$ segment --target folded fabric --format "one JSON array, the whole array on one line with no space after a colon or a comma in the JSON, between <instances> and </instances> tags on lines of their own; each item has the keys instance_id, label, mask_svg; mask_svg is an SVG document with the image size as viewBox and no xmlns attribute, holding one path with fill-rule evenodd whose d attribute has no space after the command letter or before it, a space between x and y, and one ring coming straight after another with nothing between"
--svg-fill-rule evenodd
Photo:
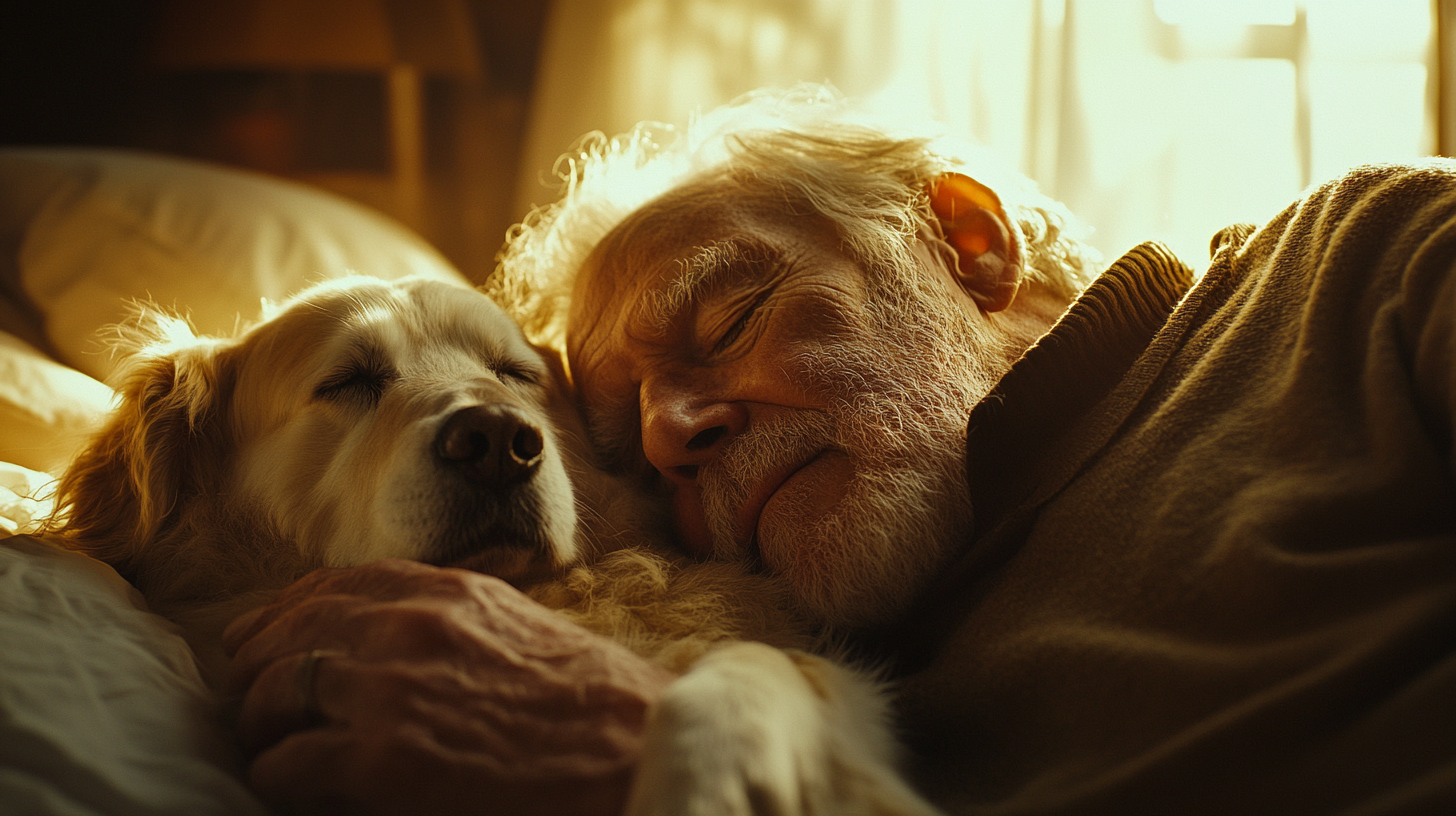
<instances>
[{"instance_id":1,"label":"folded fabric","mask_svg":"<svg viewBox=\"0 0 1456 816\"><path fill-rule=\"evenodd\" d=\"M210 814L263 815L269 811L242 784L238 754L198 673L193 656L174 625L147 611L139 594L110 567L29 535L0 540L0 814L124 816L128 814L204 816Z\"/></svg>"},{"instance_id":2,"label":"folded fabric","mask_svg":"<svg viewBox=\"0 0 1456 816\"><path fill-rule=\"evenodd\" d=\"M51 513L53 508L52 498L54 479L50 474L29 469L7 462L0 461L0 538L10 535L36 532Z\"/></svg>"}]
</instances>

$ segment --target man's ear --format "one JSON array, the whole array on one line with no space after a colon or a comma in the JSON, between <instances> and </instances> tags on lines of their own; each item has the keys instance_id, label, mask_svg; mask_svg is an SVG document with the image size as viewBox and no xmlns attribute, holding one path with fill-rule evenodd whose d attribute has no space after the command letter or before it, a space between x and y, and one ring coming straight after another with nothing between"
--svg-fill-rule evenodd
<instances>
[{"instance_id":1,"label":"man's ear","mask_svg":"<svg viewBox=\"0 0 1456 816\"><path fill-rule=\"evenodd\" d=\"M988 313L1007 309L1015 298L1023 271L1020 248L998 196L990 189L967 176L957 173L946 173L932 181L929 188L929 202L946 241L956 254L957 262L953 274L958 284Z\"/></svg>"}]
</instances>

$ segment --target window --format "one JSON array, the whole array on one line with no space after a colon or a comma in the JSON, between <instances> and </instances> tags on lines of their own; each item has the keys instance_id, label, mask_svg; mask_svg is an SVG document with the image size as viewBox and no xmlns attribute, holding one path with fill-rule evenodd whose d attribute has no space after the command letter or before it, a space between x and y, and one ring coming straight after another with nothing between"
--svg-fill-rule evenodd
<instances>
[{"instance_id":1,"label":"window","mask_svg":"<svg viewBox=\"0 0 1456 816\"><path fill-rule=\"evenodd\" d=\"M823 80L893 116L933 117L1001 154L1096 229L1092 241L1111 259L1144 240L1163 240L1196 269L1206 268L1210 236L1228 223L1266 221L1294 199L1304 187L1359 163L1412 159L1436 151L1434 90L1427 82L1434 53L1431 0L918 0L557 0L548 33L517 203L519 212L550 197L539 181L575 136L593 129L619 133L642 119L684 124L693 105L707 110L755 87Z\"/></svg>"}]
</instances>

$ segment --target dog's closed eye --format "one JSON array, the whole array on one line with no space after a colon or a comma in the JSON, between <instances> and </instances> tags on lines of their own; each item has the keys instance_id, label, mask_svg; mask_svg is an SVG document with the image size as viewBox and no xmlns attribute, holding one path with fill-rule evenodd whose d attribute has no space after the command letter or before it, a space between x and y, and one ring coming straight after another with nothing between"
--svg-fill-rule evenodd
<instances>
[{"instance_id":1,"label":"dog's closed eye","mask_svg":"<svg viewBox=\"0 0 1456 816\"><path fill-rule=\"evenodd\" d=\"M489 361L489 365L495 375L503 380L513 380L532 385L539 385L543 382L544 374L535 370L527 364L512 360L500 359Z\"/></svg>"},{"instance_id":2,"label":"dog's closed eye","mask_svg":"<svg viewBox=\"0 0 1456 816\"><path fill-rule=\"evenodd\" d=\"M334 368L315 388L313 394L315 399L337 403L351 403L371 408L378 403L389 384L396 378L396 374L384 361L382 355L367 353Z\"/></svg>"}]
</instances>

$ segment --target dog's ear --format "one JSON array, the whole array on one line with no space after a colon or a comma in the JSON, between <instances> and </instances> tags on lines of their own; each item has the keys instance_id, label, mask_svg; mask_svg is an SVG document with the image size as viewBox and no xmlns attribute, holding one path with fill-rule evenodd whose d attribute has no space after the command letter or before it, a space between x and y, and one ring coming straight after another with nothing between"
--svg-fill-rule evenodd
<instances>
[{"instance_id":1,"label":"dog's ear","mask_svg":"<svg viewBox=\"0 0 1456 816\"><path fill-rule=\"evenodd\" d=\"M564 358L561 353L545 345L532 344L532 347L548 370L551 380L545 384L548 394L546 407L559 428L572 428L581 424Z\"/></svg>"},{"instance_id":2,"label":"dog's ear","mask_svg":"<svg viewBox=\"0 0 1456 816\"><path fill-rule=\"evenodd\" d=\"M231 367L219 340L179 340L174 336L171 341L135 353L121 368L118 385L119 406L61 477L56 498L62 521L60 531L78 549L109 564L134 583L142 550L172 522L181 501L205 488L225 447L223 412L231 390Z\"/></svg>"},{"instance_id":3,"label":"dog's ear","mask_svg":"<svg viewBox=\"0 0 1456 816\"><path fill-rule=\"evenodd\" d=\"M576 459L595 467L595 457L591 449L583 412L568 373L565 359L561 353L547 346L535 344L535 349L550 372L551 382L547 383L547 394L545 406L554 427L555 434L563 449Z\"/></svg>"}]
</instances>

